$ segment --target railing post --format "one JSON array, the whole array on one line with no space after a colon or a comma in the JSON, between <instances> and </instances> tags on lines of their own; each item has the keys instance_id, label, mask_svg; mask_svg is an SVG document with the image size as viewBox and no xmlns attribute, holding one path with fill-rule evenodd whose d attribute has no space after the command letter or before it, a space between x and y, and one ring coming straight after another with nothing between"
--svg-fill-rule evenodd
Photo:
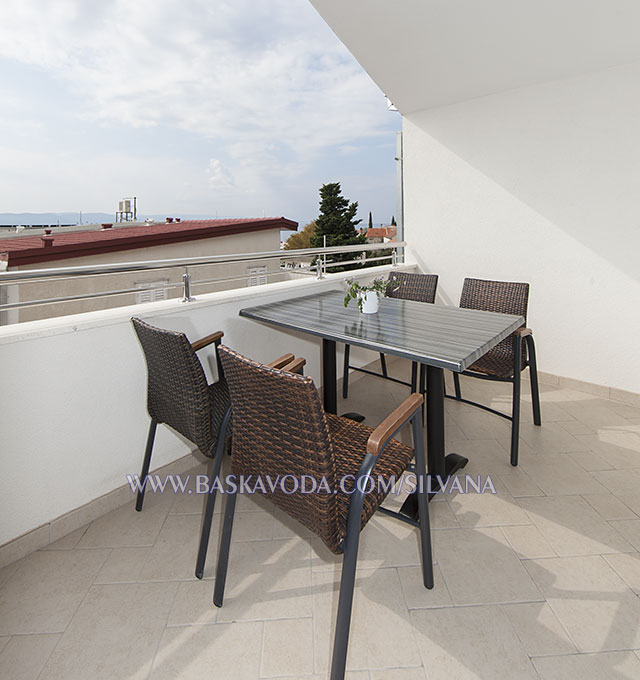
<instances>
[{"instance_id":1,"label":"railing post","mask_svg":"<svg viewBox=\"0 0 640 680\"><path fill-rule=\"evenodd\" d=\"M323 268L324 270L322 257L318 257L316 261L316 278L319 279L324 279L324 275Z\"/></svg>"},{"instance_id":2,"label":"railing post","mask_svg":"<svg viewBox=\"0 0 640 680\"><path fill-rule=\"evenodd\" d=\"M322 257L323 261L323 269L325 273L326 271L327 260L326 257L326 252L325 252ZM326 251L327 245L327 239L326 235L327 234L323 235L323 247Z\"/></svg>"},{"instance_id":3,"label":"railing post","mask_svg":"<svg viewBox=\"0 0 640 680\"><path fill-rule=\"evenodd\" d=\"M188 269L185 269L185 273L183 275L183 295L182 302L188 302L193 301L196 299L190 295L190 287L191 283L190 278L190 274L188 273Z\"/></svg>"},{"instance_id":4,"label":"railing post","mask_svg":"<svg viewBox=\"0 0 640 680\"><path fill-rule=\"evenodd\" d=\"M392 254L391 263L393 267L396 267L398 265L397 260L397 249L395 248L392 249Z\"/></svg>"}]
</instances>

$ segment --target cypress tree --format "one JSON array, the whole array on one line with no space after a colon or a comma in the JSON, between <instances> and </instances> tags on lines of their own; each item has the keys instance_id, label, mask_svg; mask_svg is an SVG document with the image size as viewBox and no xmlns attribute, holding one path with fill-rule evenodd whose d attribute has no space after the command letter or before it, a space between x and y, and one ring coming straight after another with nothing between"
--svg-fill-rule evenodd
<instances>
[{"instance_id":1,"label":"cypress tree","mask_svg":"<svg viewBox=\"0 0 640 680\"><path fill-rule=\"evenodd\" d=\"M355 227L362 221L354 219L359 205L356 201L351 203L342 196L340 183L329 183L322 186L320 190L320 214L316 220L316 230L311 239L312 247L323 247L323 236L327 237L327 246L339 246L365 243L364 235L359 234Z\"/></svg>"},{"instance_id":2,"label":"cypress tree","mask_svg":"<svg viewBox=\"0 0 640 680\"><path fill-rule=\"evenodd\" d=\"M311 247L323 247L324 236L326 236L326 247L361 244L366 243L366 236L357 231L356 226L362 221L355 218L358 207L358 202L350 202L342 196L340 182L324 184L320 189L320 214L316 220L316 228L311 240ZM329 258L334 262L354 259L354 254L349 253L342 255L333 255ZM340 271L342 268L331 268L331 271Z\"/></svg>"}]
</instances>

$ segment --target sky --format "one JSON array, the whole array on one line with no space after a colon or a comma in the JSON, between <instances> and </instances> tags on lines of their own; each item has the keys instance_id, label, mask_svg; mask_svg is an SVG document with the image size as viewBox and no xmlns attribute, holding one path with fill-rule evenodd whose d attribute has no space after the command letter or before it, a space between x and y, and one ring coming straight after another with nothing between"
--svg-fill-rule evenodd
<instances>
[{"instance_id":1,"label":"sky","mask_svg":"<svg viewBox=\"0 0 640 680\"><path fill-rule=\"evenodd\" d=\"M359 202L359 215L365 223L371 210L374 223L388 223L396 210L395 173L395 137L402 124L399 114L389 111L383 94L306 0L1 0L0 15L0 212L114 212L121 198L137 195L139 213L175 215L199 214L224 217L284 216L304 224L317 216L320 185L339 181L348 200Z\"/></svg>"}]
</instances>

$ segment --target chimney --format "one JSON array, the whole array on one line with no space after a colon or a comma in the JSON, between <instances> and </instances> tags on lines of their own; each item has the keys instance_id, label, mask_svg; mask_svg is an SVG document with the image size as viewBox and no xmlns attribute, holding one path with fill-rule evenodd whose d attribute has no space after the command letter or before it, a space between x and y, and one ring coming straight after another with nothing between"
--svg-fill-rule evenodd
<instances>
[{"instance_id":1,"label":"chimney","mask_svg":"<svg viewBox=\"0 0 640 680\"><path fill-rule=\"evenodd\" d=\"M43 246L46 247L51 247L53 246L54 238L52 235L44 235L46 236L41 236L41 241L43 242Z\"/></svg>"},{"instance_id":2,"label":"chimney","mask_svg":"<svg viewBox=\"0 0 640 680\"><path fill-rule=\"evenodd\" d=\"M181 222L181 218L177 217L176 216L175 221L176 223L180 223Z\"/></svg>"},{"instance_id":3,"label":"chimney","mask_svg":"<svg viewBox=\"0 0 640 680\"><path fill-rule=\"evenodd\" d=\"M173 222L173 218L171 217L166 217L166 223L171 223Z\"/></svg>"},{"instance_id":4,"label":"chimney","mask_svg":"<svg viewBox=\"0 0 640 680\"><path fill-rule=\"evenodd\" d=\"M102 223L102 230L111 229L113 225L112 223Z\"/></svg>"}]
</instances>

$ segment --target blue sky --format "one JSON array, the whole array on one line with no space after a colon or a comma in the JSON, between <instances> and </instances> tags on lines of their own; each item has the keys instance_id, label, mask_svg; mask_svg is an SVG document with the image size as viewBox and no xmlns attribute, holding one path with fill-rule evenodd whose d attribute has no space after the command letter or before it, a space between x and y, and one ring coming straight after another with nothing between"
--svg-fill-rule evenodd
<instances>
[{"instance_id":1,"label":"blue sky","mask_svg":"<svg viewBox=\"0 0 640 680\"><path fill-rule=\"evenodd\" d=\"M396 210L395 181L395 132L401 125L399 114L388 112L384 96L306 0L9 0L2 0L0 14L0 212L91 211L114 212L120 198L136 194L140 212L148 214L243 216L282 215L304 223L317 215L319 185L340 180L346 197L358 201L364 222L372 210L374 222L388 222Z\"/></svg>"}]
</instances>

